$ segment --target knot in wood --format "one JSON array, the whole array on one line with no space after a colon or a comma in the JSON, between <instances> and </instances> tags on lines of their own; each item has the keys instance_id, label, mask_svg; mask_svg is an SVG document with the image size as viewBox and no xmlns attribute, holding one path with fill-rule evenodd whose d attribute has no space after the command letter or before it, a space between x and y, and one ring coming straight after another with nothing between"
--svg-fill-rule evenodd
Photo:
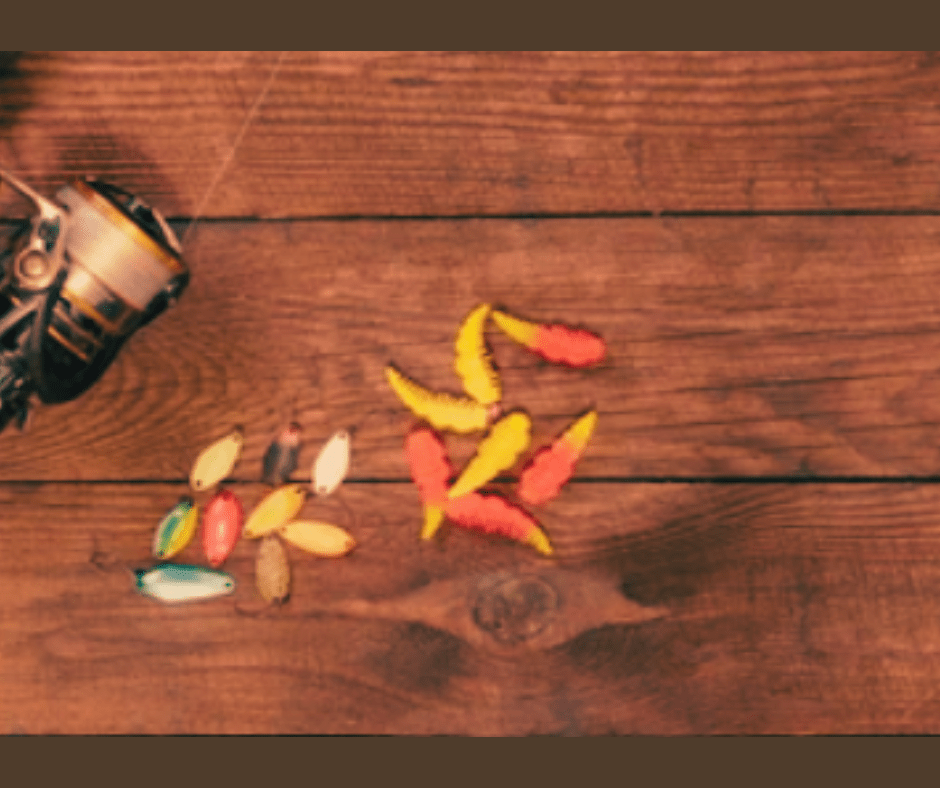
<instances>
[{"instance_id":1,"label":"knot in wood","mask_svg":"<svg viewBox=\"0 0 940 788\"><path fill-rule=\"evenodd\" d=\"M478 584L472 610L474 623L501 644L510 645L520 643L537 635L555 618L559 600L558 593L552 585L542 578L534 575L516 576L510 574L484 577Z\"/></svg>"}]
</instances>

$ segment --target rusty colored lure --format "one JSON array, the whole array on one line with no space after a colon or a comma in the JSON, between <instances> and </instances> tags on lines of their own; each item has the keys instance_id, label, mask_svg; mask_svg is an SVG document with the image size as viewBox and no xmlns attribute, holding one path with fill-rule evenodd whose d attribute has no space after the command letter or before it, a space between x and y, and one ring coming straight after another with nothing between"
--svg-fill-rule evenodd
<instances>
[{"instance_id":1,"label":"rusty colored lure","mask_svg":"<svg viewBox=\"0 0 940 788\"><path fill-rule=\"evenodd\" d=\"M285 549L278 538L272 534L263 538L256 557L255 573L257 590L264 601L270 604L277 603L283 603L288 598L290 591L290 567Z\"/></svg>"}]
</instances>

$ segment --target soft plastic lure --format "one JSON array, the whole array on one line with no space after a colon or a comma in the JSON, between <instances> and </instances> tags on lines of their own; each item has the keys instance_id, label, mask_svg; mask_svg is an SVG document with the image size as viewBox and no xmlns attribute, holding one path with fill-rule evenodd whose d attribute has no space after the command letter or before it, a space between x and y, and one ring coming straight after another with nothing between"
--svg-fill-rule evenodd
<instances>
[{"instance_id":1,"label":"soft plastic lure","mask_svg":"<svg viewBox=\"0 0 940 788\"><path fill-rule=\"evenodd\" d=\"M230 575L223 572L198 566L174 564L164 564L147 570L143 569L135 571L137 590L142 594L164 602L170 603L209 599L233 593L235 586L235 579Z\"/></svg>"},{"instance_id":2,"label":"soft plastic lure","mask_svg":"<svg viewBox=\"0 0 940 788\"><path fill-rule=\"evenodd\" d=\"M266 603L282 603L288 598L290 590L290 568L286 552L277 536L270 535L263 538L257 554L255 572L257 590Z\"/></svg>"},{"instance_id":3,"label":"soft plastic lure","mask_svg":"<svg viewBox=\"0 0 940 788\"><path fill-rule=\"evenodd\" d=\"M390 365L385 371L389 384L401 400L411 411L437 428L465 434L484 430L492 416L498 412L498 405L487 406L469 398L460 398L444 393L434 392L416 383L403 375Z\"/></svg>"},{"instance_id":4,"label":"soft plastic lure","mask_svg":"<svg viewBox=\"0 0 940 788\"><path fill-rule=\"evenodd\" d=\"M454 370L461 379L465 392L482 405L491 405L501 400L501 384L485 340L484 327L491 310L490 304L483 304L471 311L462 324L456 336Z\"/></svg>"},{"instance_id":5,"label":"soft plastic lure","mask_svg":"<svg viewBox=\"0 0 940 788\"><path fill-rule=\"evenodd\" d=\"M273 487L277 487L286 483L290 476L296 468L301 441L301 426L294 421L279 434L267 449L263 459L262 481Z\"/></svg>"},{"instance_id":6,"label":"soft plastic lure","mask_svg":"<svg viewBox=\"0 0 940 788\"><path fill-rule=\"evenodd\" d=\"M491 314L494 321L508 336L543 358L551 362L577 368L592 366L601 362L606 354L606 345L603 339L594 333L562 324L540 324L515 318L503 312L494 310Z\"/></svg>"},{"instance_id":7,"label":"soft plastic lure","mask_svg":"<svg viewBox=\"0 0 940 788\"><path fill-rule=\"evenodd\" d=\"M528 448L531 437L531 421L527 414L517 411L508 414L495 423L488 434L479 444L476 455L467 465L447 494L449 499L457 498L478 489L495 477L498 473L512 467L520 455Z\"/></svg>"},{"instance_id":8,"label":"soft plastic lure","mask_svg":"<svg viewBox=\"0 0 940 788\"><path fill-rule=\"evenodd\" d=\"M197 456L190 475L190 485L194 491L203 491L213 487L229 475L238 461L244 442L241 430L235 430L207 447Z\"/></svg>"},{"instance_id":9,"label":"soft plastic lure","mask_svg":"<svg viewBox=\"0 0 940 788\"><path fill-rule=\"evenodd\" d=\"M351 438L348 430L340 429L324 445L314 463L311 474L311 486L314 493L319 496L327 496L336 490L345 478L348 472L350 464L350 448Z\"/></svg>"},{"instance_id":10,"label":"soft plastic lure","mask_svg":"<svg viewBox=\"0 0 940 788\"><path fill-rule=\"evenodd\" d=\"M405 437L405 452L412 479L418 488L424 511L424 521L421 533L421 539L430 539L441 525L444 515L443 506L446 501L448 486L454 471L442 439L433 429L425 425L413 428Z\"/></svg>"},{"instance_id":11,"label":"soft plastic lure","mask_svg":"<svg viewBox=\"0 0 940 788\"><path fill-rule=\"evenodd\" d=\"M322 522L310 521L293 521L279 529L277 533L285 540L296 547L321 557L341 557L352 551L356 546L356 540L345 530L337 526Z\"/></svg>"},{"instance_id":12,"label":"soft plastic lure","mask_svg":"<svg viewBox=\"0 0 940 788\"><path fill-rule=\"evenodd\" d=\"M527 505L541 505L555 498L564 484L572 477L576 463L581 457L597 423L597 412L592 410L577 420L550 446L541 448L521 472L517 489L517 496Z\"/></svg>"},{"instance_id":13,"label":"soft plastic lure","mask_svg":"<svg viewBox=\"0 0 940 788\"><path fill-rule=\"evenodd\" d=\"M220 567L232 552L241 534L244 520L243 506L237 496L229 490L221 489L213 496L204 508L202 537L204 553L211 567L216 568Z\"/></svg>"},{"instance_id":14,"label":"soft plastic lure","mask_svg":"<svg viewBox=\"0 0 940 788\"><path fill-rule=\"evenodd\" d=\"M520 508L513 505L499 495L485 495L474 492L448 501L445 508L447 517L459 526L489 534L497 534L533 546L540 554L551 555L553 551L547 536L533 517Z\"/></svg>"},{"instance_id":15,"label":"soft plastic lure","mask_svg":"<svg viewBox=\"0 0 940 788\"><path fill-rule=\"evenodd\" d=\"M283 486L274 490L264 497L247 519L244 529L244 535L249 538L258 538L276 530L294 518L303 506L307 494L305 488L298 484Z\"/></svg>"},{"instance_id":16,"label":"soft plastic lure","mask_svg":"<svg viewBox=\"0 0 940 788\"><path fill-rule=\"evenodd\" d=\"M153 540L152 551L154 556L159 560L165 560L173 557L182 551L191 541L196 531L198 523L198 508L191 497L186 496L182 498L165 516L157 527Z\"/></svg>"}]
</instances>

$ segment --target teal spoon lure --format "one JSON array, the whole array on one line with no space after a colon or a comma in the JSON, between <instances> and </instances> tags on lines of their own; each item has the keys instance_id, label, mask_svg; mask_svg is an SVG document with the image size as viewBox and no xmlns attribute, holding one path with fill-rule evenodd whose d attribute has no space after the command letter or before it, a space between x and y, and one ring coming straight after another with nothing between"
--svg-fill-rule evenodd
<instances>
[{"instance_id":1,"label":"teal spoon lure","mask_svg":"<svg viewBox=\"0 0 940 788\"><path fill-rule=\"evenodd\" d=\"M198 566L177 564L163 564L152 568L135 570L136 586L139 593L163 602L170 603L212 599L234 593L235 581L231 575L223 572Z\"/></svg>"}]
</instances>

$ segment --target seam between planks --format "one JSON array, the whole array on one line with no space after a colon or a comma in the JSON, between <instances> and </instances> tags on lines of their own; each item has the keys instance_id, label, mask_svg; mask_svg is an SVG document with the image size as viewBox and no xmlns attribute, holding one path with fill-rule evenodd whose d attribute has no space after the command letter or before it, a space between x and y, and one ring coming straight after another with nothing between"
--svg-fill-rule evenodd
<instances>
[{"instance_id":1,"label":"seam between planks","mask_svg":"<svg viewBox=\"0 0 940 788\"><path fill-rule=\"evenodd\" d=\"M834 475L830 476L738 475L711 476L589 476L572 478L566 484L594 484L645 485L652 484L675 485L697 484L734 485L786 485L855 484L862 485L881 484L885 485L940 484L940 475ZM54 485L87 486L92 485L189 485L188 479L181 478L87 479L65 479L52 478L48 479L0 479L0 486L15 485L25 486ZM399 477L358 477L344 479L343 485L410 485L414 482L409 478ZM255 486L262 482L252 479L226 479L218 484L228 486ZM519 481L513 477L497 477L491 481L496 484L509 484ZM286 484L309 485L310 479L287 479Z\"/></svg>"}]
</instances>

